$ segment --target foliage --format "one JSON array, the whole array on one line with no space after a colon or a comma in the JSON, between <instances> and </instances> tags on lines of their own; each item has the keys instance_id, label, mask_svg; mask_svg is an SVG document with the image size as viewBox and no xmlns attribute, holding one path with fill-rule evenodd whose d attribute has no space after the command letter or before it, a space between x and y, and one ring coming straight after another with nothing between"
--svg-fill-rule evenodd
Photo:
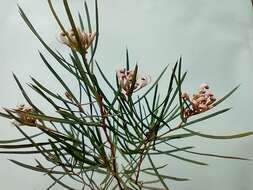
<instances>
[{"instance_id":1,"label":"foliage","mask_svg":"<svg viewBox=\"0 0 253 190\"><path fill-rule=\"evenodd\" d=\"M12 122L24 137L19 139L0 141L0 148L8 150L0 153L13 154L38 154L44 157L44 161L35 158L36 165L30 165L14 160L10 160L14 163L25 168L44 173L55 181L46 189L51 189L57 184L67 189L90 189L169 189L167 180L185 181L189 179L165 175L161 172L166 166L155 162L156 158L162 155L174 158L198 165L208 165L203 162L178 155L181 152L192 155L247 160L244 158L219 155L208 153L194 152L192 146L181 147L172 145L171 141L181 140L196 136L213 139L229 139L245 137L253 133L249 132L225 136L218 136L200 133L189 128L189 126L211 118L228 111L229 108L216 111L211 111L229 97L238 87L236 87L222 98L216 101L207 84L202 84L198 92L191 98L188 93L182 92L182 85L186 77L186 72L182 73L182 58L178 60L172 70L165 96L159 96L159 82L166 72L168 66L164 68L156 80L151 85L149 76L138 76L139 66L135 65L134 69L130 70L129 55L126 49L126 66L116 72L116 85L109 81L95 59L99 36L99 21L97 0L95 2L95 32L93 31L88 6L84 3L87 21L87 30L85 26L85 22L79 13L79 25L74 21L67 0L63 0L67 17L71 26L71 30L66 30L54 9L52 2L48 0L49 6L61 30L59 40L70 48L70 53L68 58L50 48L35 29L22 9L19 7L20 14L27 25L49 53L69 74L75 78L79 88L79 94L75 94L64 80L48 61L44 55L39 52L40 57L50 72L60 83L65 90L66 94L58 94L32 77L32 83L28 85L49 103L55 111L55 115L49 115L36 106L24 89L18 78L14 75L17 84L27 102L27 105L21 105L16 108L10 109L4 108L5 112L1 112L0 116L16 121ZM111 92L106 94L93 71L96 67ZM27 135L26 126L33 127L38 133L31 135ZM74 187L69 186L65 178L72 179L78 185ZM35 138L39 136L44 136L49 140L42 141ZM145 92L141 94L135 92L145 87ZM145 180L145 175L149 177L150 181ZM154 187L157 183L161 188ZM48 165L44 165L45 160Z\"/></svg>"}]
</instances>

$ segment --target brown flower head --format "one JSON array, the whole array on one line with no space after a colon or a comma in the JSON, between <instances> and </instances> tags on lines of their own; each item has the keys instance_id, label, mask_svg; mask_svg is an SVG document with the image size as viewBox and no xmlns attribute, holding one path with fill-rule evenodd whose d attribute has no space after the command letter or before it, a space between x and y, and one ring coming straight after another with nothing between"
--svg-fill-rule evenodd
<instances>
[{"instance_id":1,"label":"brown flower head","mask_svg":"<svg viewBox=\"0 0 253 190\"><path fill-rule=\"evenodd\" d=\"M182 93L181 97L184 101L187 106L184 108L183 113L184 118L187 118L193 115L195 115L206 111L212 108L214 106L212 105L216 100L216 99L210 90L208 84L204 83L202 84L201 84L197 93L193 94L194 95L190 98L188 94L186 92Z\"/></svg>"},{"instance_id":2,"label":"brown flower head","mask_svg":"<svg viewBox=\"0 0 253 190\"><path fill-rule=\"evenodd\" d=\"M150 76L140 76L140 78L137 74L135 84L134 81L134 70L126 70L125 68L121 68L116 71L116 75L119 82L120 87L122 88L122 93L126 95L127 96L132 88L132 85L134 85L133 89L134 91L135 92L146 86L150 81Z\"/></svg>"},{"instance_id":3,"label":"brown flower head","mask_svg":"<svg viewBox=\"0 0 253 190\"><path fill-rule=\"evenodd\" d=\"M23 123L31 125L35 125L37 121L37 119L27 114L30 113L34 112L34 108L29 105L27 105L21 104L23 105L19 105L17 108L13 109L13 111L18 117L20 121L20 123L22 123L23 125Z\"/></svg>"},{"instance_id":4,"label":"brown flower head","mask_svg":"<svg viewBox=\"0 0 253 190\"><path fill-rule=\"evenodd\" d=\"M64 44L77 51L79 51L78 41L77 40L73 29L68 30L70 31L63 32L63 31L59 33L59 40ZM87 33L83 31L82 32L80 28L76 28L79 39L81 43L82 47L85 51L86 54L87 50L91 45L96 35L96 33L95 32L91 33Z\"/></svg>"}]
</instances>

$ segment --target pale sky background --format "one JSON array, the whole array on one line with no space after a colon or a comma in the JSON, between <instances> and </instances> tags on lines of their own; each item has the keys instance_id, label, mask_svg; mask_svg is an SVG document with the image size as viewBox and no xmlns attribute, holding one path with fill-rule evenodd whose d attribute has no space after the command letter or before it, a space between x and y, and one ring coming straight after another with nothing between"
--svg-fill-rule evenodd
<instances>
[{"instance_id":1,"label":"pale sky background","mask_svg":"<svg viewBox=\"0 0 253 190\"><path fill-rule=\"evenodd\" d=\"M253 130L252 122L253 108L252 96L253 92L253 11L250 0L106 0L99 3L100 15L101 40L98 47L97 60L108 76L113 76L115 69L124 64L125 47L129 48L132 63L138 61L141 70L155 78L165 65L175 63L179 56L183 55L183 68L189 72L184 88L193 92L200 83L208 82L216 96L220 97L237 85L241 84L240 89L225 103L219 108L232 107L234 108L225 114L209 121L192 127L205 133L216 134L232 134L238 132ZM59 30L47 6L47 1L35 0L1 0L0 13L0 22L1 26L0 35L0 105L4 107L12 107L24 101L12 77L12 72L15 72L23 83L30 82L29 75L35 76L41 81L53 88L57 88L54 78L50 75L40 59L37 50L45 52L38 41L25 25L18 13L17 3L22 7L44 39L54 48L67 53L66 48L59 44L56 37ZM165 174L192 178L187 182L181 182L167 181L172 190L220 190L253 190L253 161L238 161L218 159L208 159L204 157L199 160L206 161L211 165L207 167L196 166L169 158L160 161L168 163L168 169ZM34 159L29 157L10 155L0 155L0 189L13 190L23 189L30 190L45 190L52 181L43 175L19 167L9 162L7 158L15 159L29 163L33 163ZM222 141L194 138L181 143L198 147L197 150L208 152L247 157L253 159L253 137L243 139ZM11 126L9 121L0 118L0 139L9 139L19 136L18 132ZM72 0L70 4L74 11L79 11L84 15L83 0ZM55 0L57 10L64 16L61 1ZM89 4L93 10L92 0L88 0ZM61 190L61 186L54 189ZM162 84L166 85L166 79Z\"/></svg>"}]
</instances>

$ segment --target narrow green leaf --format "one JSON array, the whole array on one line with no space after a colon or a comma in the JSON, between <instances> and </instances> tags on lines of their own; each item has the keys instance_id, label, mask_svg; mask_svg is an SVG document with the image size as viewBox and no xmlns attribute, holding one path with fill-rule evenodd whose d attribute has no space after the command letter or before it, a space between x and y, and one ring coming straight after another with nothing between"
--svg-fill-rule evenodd
<instances>
[{"instance_id":1,"label":"narrow green leaf","mask_svg":"<svg viewBox=\"0 0 253 190\"><path fill-rule=\"evenodd\" d=\"M49 186L46 190L49 190L53 188L57 183L59 181L65 176L65 174L60 177Z\"/></svg>"},{"instance_id":2,"label":"narrow green leaf","mask_svg":"<svg viewBox=\"0 0 253 190\"><path fill-rule=\"evenodd\" d=\"M163 176L159 174L159 173L154 164L149 154L147 154L149 161L154 170L155 174L158 178L162 184L165 189L168 190L169 190L169 189L165 182L164 181Z\"/></svg>"},{"instance_id":3,"label":"narrow green leaf","mask_svg":"<svg viewBox=\"0 0 253 190\"><path fill-rule=\"evenodd\" d=\"M69 186L62 182L58 179L54 177L51 173L47 173L49 177L50 177L57 183L65 188L69 190L78 190L76 189L75 189ZM40 162L36 160L36 161L38 164L38 166L44 169L44 168Z\"/></svg>"},{"instance_id":4,"label":"narrow green leaf","mask_svg":"<svg viewBox=\"0 0 253 190\"><path fill-rule=\"evenodd\" d=\"M48 3L51 11L57 23L63 32L66 33L66 31L63 26L59 18L56 13L52 4L52 1L50 0L48 0Z\"/></svg>"},{"instance_id":5,"label":"narrow green leaf","mask_svg":"<svg viewBox=\"0 0 253 190\"><path fill-rule=\"evenodd\" d=\"M79 103L77 99L76 99L74 95L70 89L64 81L58 74L51 66L43 55L43 54L39 52L39 54L45 64L52 73L61 84L64 88L70 95L76 103Z\"/></svg>"},{"instance_id":6,"label":"narrow green leaf","mask_svg":"<svg viewBox=\"0 0 253 190\"><path fill-rule=\"evenodd\" d=\"M194 135L206 138L215 139L232 139L246 137L252 135L253 135L253 131L249 132L242 133L238 134L231 135L221 136L213 135L205 134L194 131L187 128L182 128L188 132L192 133Z\"/></svg>"},{"instance_id":7,"label":"narrow green leaf","mask_svg":"<svg viewBox=\"0 0 253 190\"><path fill-rule=\"evenodd\" d=\"M188 126L193 124L196 123L200 122L201 121L206 120L213 117L228 111L232 108L227 108L222 110L221 110L213 113L206 116L204 116L200 118L190 121L186 123L182 124L182 127Z\"/></svg>"},{"instance_id":8,"label":"narrow green leaf","mask_svg":"<svg viewBox=\"0 0 253 190\"><path fill-rule=\"evenodd\" d=\"M176 155L170 153L166 153L166 155L168 155L172 157L176 158L180 160L188 162L199 165L200 165L206 166L209 165L203 162L198 161L191 159L186 158Z\"/></svg>"},{"instance_id":9,"label":"narrow green leaf","mask_svg":"<svg viewBox=\"0 0 253 190\"><path fill-rule=\"evenodd\" d=\"M65 172L55 171L51 171L43 168L37 167L36 167L29 165L23 163L15 160L9 159L9 160L15 164L28 169L39 172L46 173L62 174Z\"/></svg>"},{"instance_id":10,"label":"narrow green leaf","mask_svg":"<svg viewBox=\"0 0 253 190\"><path fill-rule=\"evenodd\" d=\"M26 148L30 148L35 146L32 144L19 144L17 145L0 145L0 148L5 149L13 149ZM51 144L47 142L43 142L41 143L36 143L37 146L43 146Z\"/></svg>"},{"instance_id":11,"label":"narrow green leaf","mask_svg":"<svg viewBox=\"0 0 253 190\"><path fill-rule=\"evenodd\" d=\"M98 69L102 77L110 88L112 89L115 94L117 91L111 84L110 81L109 82L107 78L100 67L97 62L95 62Z\"/></svg>"},{"instance_id":12,"label":"narrow green leaf","mask_svg":"<svg viewBox=\"0 0 253 190\"><path fill-rule=\"evenodd\" d=\"M216 154L204 153L197 152L185 150L185 152L188 152L189 153L198 155L203 156L213 157L220 158L230 159L239 160L251 160L246 158L234 156L228 156Z\"/></svg>"},{"instance_id":13,"label":"narrow green leaf","mask_svg":"<svg viewBox=\"0 0 253 190\"><path fill-rule=\"evenodd\" d=\"M72 146L68 147L62 146L61 147L74 158L78 161L80 161L87 164L87 165L91 165L94 166L98 164L98 163L86 158L86 157L83 156L79 154L75 151L70 148Z\"/></svg>"},{"instance_id":14,"label":"narrow green leaf","mask_svg":"<svg viewBox=\"0 0 253 190\"><path fill-rule=\"evenodd\" d=\"M46 49L57 61L62 66L68 71L74 75L76 74L72 71L74 70L69 69L68 65L70 64L65 65L66 61L67 60L62 60L62 58L57 55L46 43L41 37L37 31L35 29L27 17L24 12L21 8L21 7L18 6L19 12L21 16L27 25L33 33L41 43ZM62 29L64 31L65 31L63 27ZM51 2L50 0L47 1Z\"/></svg>"},{"instance_id":15,"label":"narrow green leaf","mask_svg":"<svg viewBox=\"0 0 253 190\"><path fill-rule=\"evenodd\" d=\"M173 87L174 77L177 67L178 63L177 65L177 62L173 68L172 73L171 75L169 84L166 96L163 102L164 102L160 116L160 118L163 118L163 115L167 114L166 113L165 111L170 98L171 93L173 88L171 87Z\"/></svg>"},{"instance_id":16,"label":"narrow green leaf","mask_svg":"<svg viewBox=\"0 0 253 190\"><path fill-rule=\"evenodd\" d=\"M13 76L18 86L22 93L22 94L26 100L29 104L30 105L37 111L41 113L43 112L41 111L40 110L37 106L35 106L25 91L23 87L15 74L13 72Z\"/></svg>"},{"instance_id":17,"label":"narrow green leaf","mask_svg":"<svg viewBox=\"0 0 253 190\"><path fill-rule=\"evenodd\" d=\"M175 176L161 175L160 173L160 177L166 179L178 181L187 181L190 179L186 178L174 177ZM153 176L157 176L157 174L152 172L144 171L143 172L145 173Z\"/></svg>"},{"instance_id":18,"label":"narrow green leaf","mask_svg":"<svg viewBox=\"0 0 253 190\"><path fill-rule=\"evenodd\" d=\"M98 4L97 0L95 0L95 19L96 27L95 32L96 30L96 36L94 46L91 57L89 63L91 63L92 62L96 52L98 44L100 32L99 31L99 15ZM88 19L88 14L87 17ZM86 13L88 13L87 11ZM87 8L87 5L86 6Z\"/></svg>"},{"instance_id":19,"label":"narrow green leaf","mask_svg":"<svg viewBox=\"0 0 253 190\"><path fill-rule=\"evenodd\" d=\"M41 152L48 153L54 151L52 150L47 149L46 151L0 151L0 154L15 154L20 155L18 154L22 155L26 154L24 155L31 154L41 154Z\"/></svg>"},{"instance_id":20,"label":"narrow green leaf","mask_svg":"<svg viewBox=\"0 0 253 190\"><path fill-rule=\"evenodd\" d=\"M190 133L188 135L187 133L185 134L171 135L163 137L161 137L165 135L163 134L158 136L157 139L156 143L154 144L157 145L163 143L167 143L165 142L175 139L185 138L194 136L196 136Z\"/></svg>"},{"instance_id":21,"label":"narrow green leaf","mask_svg":"<svg viewBox=\"0 0 253 190\"><path fill-rule=\"evenodd\" d=\"M233 89L227 94L223 97L217 101L213 103L214 108L216 106L225 100L233 94L240 86L239 84L238 86L237 86Z\"/></svg>"},{"instance_id":22,"label":"narrow green leaf","mask_svg":"<svg viewBox=\"0 0 253 190\"><path fill-rule=\"evenodd\" d=\"M85 30L83 20L81 15L79 11L78 14L78 16L81 29L81 30L85 32ZM91 33L91 32L90 31L90 33Z\"/></svg>"},{"instance_id":23,"label":"narrow green leaf","mask_svg":"<svg viewBox=\"0 0 253 190\"><path fill-rule=\"evenodd\" d=\"M128 96L131 97L133 93L137 78L138 69L138 65L136 63L134 70L133 78L131 82L131 87L128 93Z\"/></svg>"},{"instance_id":24,"label":"narrow green leaf","mask_svg":"<svg viewBox=\"0 0 253 190\"><path fill-rule=\"evenodd\" d=\"M167 65L162 71L161 73L156 80L152 85L143 95L138 98L139 99L135 101L134 104L138 103L138 101L139 101L145 97L146 97L146 96L155 86L160 80L161 78L164 74L168 67Z\"/></svg>"},{"instance_id":25,"label":"narrow green leaf","mask_svg":"<svg viewBox=\"0 0 253 190\"><path fill-rule=\"evenodd\" d=\"M129 53L127 47L126 50L126 70L129 70L130 69L129 58Z\"/></svg>"},{"instance_id":26,"label":"narrow green leaf","mask_svg":"<svg viewBox=\"0 0 253 190\"><path fill-rule=\"evenodd\" d=\"M17 138L19 139L5 140L0 140L0 144L7 144L20 142L25 141L28 139L26 138ZM31 139L41 135L44 133L40 132L42 133L38 133L34 135L29 136L30 139L31 137Z\"/></svg>"},{"instance_id":27,"label":"narrow green leaf","mask_svg":"<svg viewBox=\"0 0 253 190\"><path fill-rule=\"evenodd\" d=\"M8 119L13 119L11 118L13 117L8 114L1 112L0 111L0 116Z\"/></svg>"},{"instance_id":28,"label":"narrow green leaf","mask_svg":"<svg viewBox=\"0 0 253 190\"><path fill-rule=\"evenodd\" d=\"M164 188L151 187L143 185L142 187L143 189L152 190L164 190Z\"/></svg>"},{"instance_id":29,"label":"narrow green leaf","mask_svg":"<svg viewBox=\"0 0 253 190\"><path fill-rule=\"evenodd\" d=\"M57 94L54 93L44 86L38 81L34 78L32 77L31 76L32 81L36 84L36 86L51 96L61 101L64 101L68 103L69 104L73 104L73 102L71 102L67 100L66 100ZM33 88L34 86L33 84L29 85Z\"/></svg>"},{"instance_id":30,"label":"narrow green leaf","mask_svg":"<svg viewBox=\"0 0 253 190\"><path fill-rule=\"evenodd\" d=\"M154 150L157 152L151 152L150 155L158 155L170 153L181 151L182 151L194 148L193 146L186 146L188 147L184 147L171 150L163 151L156 149Z\"/></svg>"}]
</instances>

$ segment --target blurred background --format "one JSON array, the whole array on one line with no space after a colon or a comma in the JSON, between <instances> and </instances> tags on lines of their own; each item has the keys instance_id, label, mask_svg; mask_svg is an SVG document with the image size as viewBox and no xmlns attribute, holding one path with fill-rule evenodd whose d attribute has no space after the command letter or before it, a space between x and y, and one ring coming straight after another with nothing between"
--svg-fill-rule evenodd
<instances>
[{"instance_id":1,"label":"blurred background","mask_svg":"<svg viewBox=\"0 0 253 190\"><path fill-rule=\"evenodd\" d=\"M188 76L183 88L193 93L200 83L207 81L216 97L221 97L237 85L241 84L240 89L219 108L232 107L231 111L210 120L195 125L191 128L204 133L222 135L253 130L252 122L253 92L253 10L250 0L121 0L108 0L99 2L100 20L100 39L96 59L106 74L113 82L115 70L125 64L125 49L128 48L132 65L138 62L141 72L155 78L168 63L171 67L182 54L183 60L183 69L188 71ZM24 102L23 98L14 81L12 75L13 71L24 84L30 82L30 75L34 76L43 83L48 85L52 89L57 89L58 84L43 64L38 54L38 49L48 55L41 45L25 24L18 13L17 4L22 7L45 41L54 49L67 53L68 49L60 44L57 39L59 29L51 14L46 1L32 0L13 0L11 1L1 1L0 12L0 106L5 107L13 107ZM209 163L209 166L197 166L167 157L157 161L168 164L168 168L164 174L190 178L192 180L185 182L166 181L172 190L198 190L202 189L209 190L253 190L253 161L237 161L203 157L199 160ZM0 168L1 189L14 190L20 189L35 190L46 189L52 181L42 174L33 172L19 167L8 161L9 158L34 164L33 156L0 155ZM193 145L199 151L246 157L253 159L253 137L231 140L213 140L194 138L175 142L179 145ZM20 137L20 133L6 120L0 117L0 140ZM70 5L76 17L78 10L85 17L83 0L71 0ZM62 19L66 18L61 0L53 2ZM44 110L48 107L43 104L42 100L27 88L33 99L39 103ZM93 16L94 5L92 0L87 0ZM162 81L162 86L166 85L169 74ZM56 69L57 65L53 59L49 59ZM66 81L72 83L66 73ZM65 27L70 26L65 21ZM63 189L56 186L56 190Z\"/></svg>"}]
</instances>

